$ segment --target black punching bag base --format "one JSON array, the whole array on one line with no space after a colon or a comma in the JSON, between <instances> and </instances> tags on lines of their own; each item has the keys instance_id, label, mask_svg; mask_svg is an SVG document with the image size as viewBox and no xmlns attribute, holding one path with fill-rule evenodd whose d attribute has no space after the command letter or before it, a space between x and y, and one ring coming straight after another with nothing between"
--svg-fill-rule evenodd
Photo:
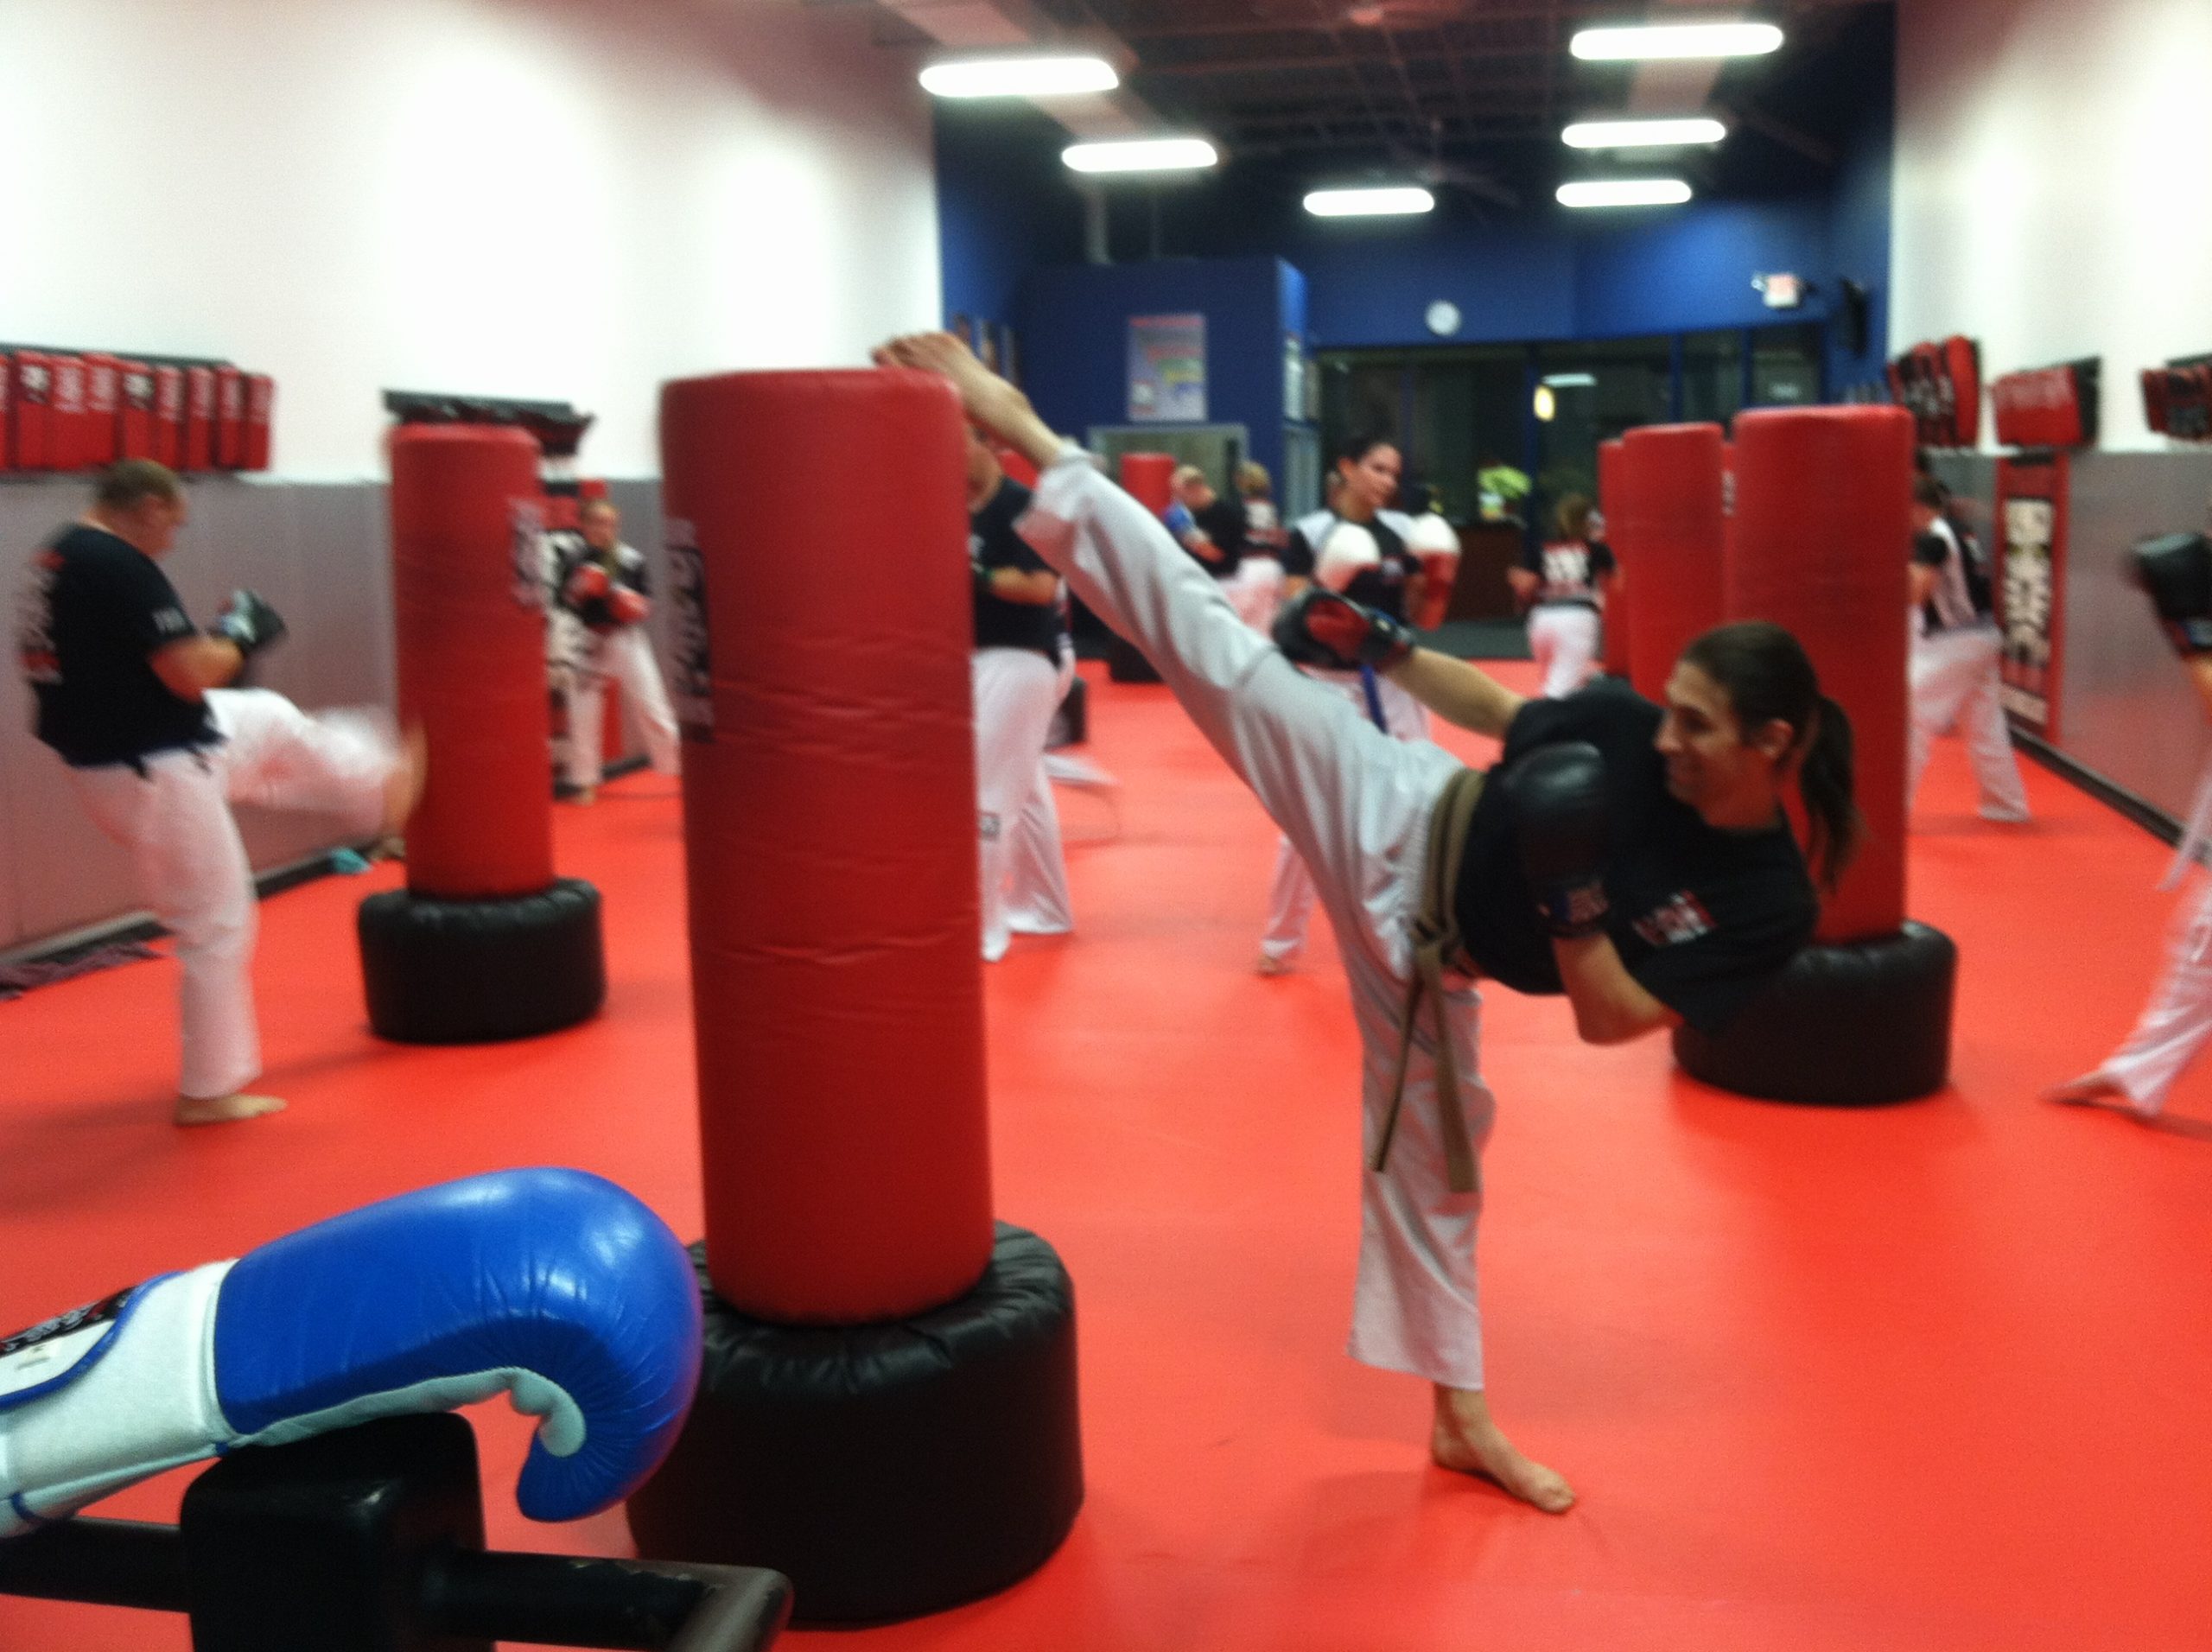
<instances>
[{"instance_id":1,"label":"black punching bag base","mask_svg":"<svg viewBox=\"0 0 2212 1652\"><path fill-rule=\"evenodd\" d=\"M1068 1534L1083 1500L1072 1283L1052 1248L1036 1235L999 1223L990 1265L965 1297L904 1320L845 1328L777 1325L749 1318L716 1298L706 1279L703 1244L692 1247L706 1299L705 1353L699 1395L669 1459L626 1504L640 1558L769 1566L792 1579L794 1626L895 1621L950 1608L1002 1591L1045 1564Z\"/></svg>"},{"instance_id":2,"label":"black punching bag base","mask_svg":"<svg viewBox=\"0 0 2212 1652\"><path fill-rule=\"evenodd\" d=\"M476 900L431 899L400 890L370 896L359 906L357 926L371 1026L382 1038L404 1043L440 1045L487 1043L536 1036L580 1023L597 1013L606 997L600 895L588 882L563 878L537 894Z\"/></svg>"},{"instance_id":3,"label":"black punching bag base","mask_svg":"<svg viewBox=\"0 0 2212 1652\"><path fill-rule=\"evenodd\" d=\"M1878 1106L1929 1096L1948 1083L1957 951L1950 937L1927 925L1908 921L1896 935L1842 944L1809 944L1716 1037L1684 1026L1673 1033L1675 1058L1691 1076L1720 1088L1760 1099L1834 1107Z\"/></svg>"}]
</instances>

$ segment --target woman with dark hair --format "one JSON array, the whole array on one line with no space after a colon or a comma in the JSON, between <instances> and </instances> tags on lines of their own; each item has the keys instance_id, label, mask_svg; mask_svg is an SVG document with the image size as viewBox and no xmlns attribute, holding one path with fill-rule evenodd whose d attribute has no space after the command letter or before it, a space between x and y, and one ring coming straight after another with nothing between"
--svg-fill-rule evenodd
<instances>
[{"instance_id":1,"label":"woman with dark hair","mask_svg":"<svg viewBox=\"0 0 2212 1652\"><path fill-rule=\"evenodd\" d=\"M941 373L957 386L970 416L1039 464L1041 480L1017 531L1103 619L1144 651L1197 725L1280 824L1314 874L1338 935L1363 1049L1363 1232L1350 1352L1363 1363L1427 1378L1433 1386L1431 1457L1442 1466L1484 1476L1540 1509L1560 1513L1574 1501L1565 1479L1519 1452L1492 1420L1485 1395L1473 1255L1481 1194L1475 1164L1495 1109L1478 1066L1478 979L1567 997L1585 1040L1614 1043L1687 1022L1708 1030L1722 1026L1809 937L1818 906L1813 884L1781 804L1795 777L1814 823L1813 854L1830 881L1848 858L1861 828L1851 797L1851 729L1789 633L1766 623L1726 626L1697 639L1674 670L1663 708L1614 686L1557 702L1527 701L1475 667L1415 647L1403 625L1325 590L1307 591L1277 621L1277 649L1249 630L1159 524L949 334L922 334L885 346L879 361ZM1353 705L1293 668L1291 653L1349 670L1366 662L1452 722L1505 740L1504 757L1485 777L1432 744L1389 740Z\"/></svg>"}]
</instances>

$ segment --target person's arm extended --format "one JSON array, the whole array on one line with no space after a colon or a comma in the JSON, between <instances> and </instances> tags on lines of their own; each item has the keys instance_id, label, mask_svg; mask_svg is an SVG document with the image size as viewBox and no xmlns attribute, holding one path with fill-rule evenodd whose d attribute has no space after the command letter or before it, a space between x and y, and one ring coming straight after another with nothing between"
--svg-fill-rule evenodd
<instances>
[{"instance_id":1,"label":"person's arm extended","mask_svg":"<svg viewBox=\"0 0 2212 1652\"><path fill-rule=\"evenodd\" d=\"M177 698L189 702L200 702L207 689L223 686L235 678L244 665L245 655L237 645L226 639L201 635L181 639L152 652L148 662L162 683Z\"/></svg>"},{"instance_id":2,"label":"person's arm extended","mask_svg":"<svg viewBox=\"0 0 2212 1652\"><path fill-rule=\"evenodd\" d=\"M1026 606L1046 606L1058 600L1059 577L1048 570L1026 570L1015 568L998 568L988 570L987 577L991 594L1000 600Z\"/></svg>"},{"instance_id":3,"label":"person's arm extended","mask_svg":"<svg viewBox=\"0 0 2212 1652\"><path fill-rule=\"evenodd\" d=\"M1428 650L1417 648L1386 674L1432 711L1451 723L1475 733L1501 738L1527 701L1483 670L1465 662Z\"/></svg>"},{"instance_id":4,"label":"person's arm extended","mask_svg":"<svg viewBox=\"0 0 2212 1652\"><path fill-rule=\"evenodd\" d=\"M1656 1030L1680 1026L1681 1017L1637 982L1627 970L1610 937L1600 932L1576 937L1554 937L1552 945L1561 978L1573 1010L1578 1034L1586 1043L1601 1045L1627 1042Z\"/></svg>"}]
</instances>

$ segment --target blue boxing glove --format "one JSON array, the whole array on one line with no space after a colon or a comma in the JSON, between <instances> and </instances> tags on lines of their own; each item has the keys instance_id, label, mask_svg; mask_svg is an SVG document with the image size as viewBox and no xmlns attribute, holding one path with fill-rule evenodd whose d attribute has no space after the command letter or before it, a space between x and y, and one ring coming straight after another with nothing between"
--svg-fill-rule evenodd
<instances>
[{"instance_id":1,"label":"blue boxing glove","mask_svg":"<svg viewBox=\"0 0 2212 1652\"><path fill-rule=\"evenodd\" d=\"M450 1409L508 1392L516 1408L542 1419L517 1488L522 1512L542 1522L580 1518L618 1503L658 1466L686 1416L698 1377L702 1335L699 1293L687 1251L658 1218L624 1189L580 1171L536 1169L495 1172L397 1197L316 1224L231 1261L164 1276L0 1342L0 1539L63 1515L148 1476L246 1446L282 1444L388 1415Z\"/></svg>"}]
</instances>

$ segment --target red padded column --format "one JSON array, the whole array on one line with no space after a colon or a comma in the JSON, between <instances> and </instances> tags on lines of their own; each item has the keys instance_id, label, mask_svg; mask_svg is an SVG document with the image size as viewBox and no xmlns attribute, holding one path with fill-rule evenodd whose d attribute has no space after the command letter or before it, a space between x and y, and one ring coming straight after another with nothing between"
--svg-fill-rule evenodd
<instances>
[{"instance_id":1,"label":"red padded column","mask_svg":"<svg viewBox=\"0 0 2212 1652\"><path fill-rule=\"evenodd\" d=\"M1852 720L1856 745L1856 792L1869 829L1856 861L1824 909L1819 938L1839 941L1895 933L1904 918L1904 789L1908 677L1908 581L1914 423L1908 410L1891 405L1750 410L1735 422L1736 511L1727 575L1728 617L1770 620L1792 630L1810 654L1824 692L1841 704Z\"/></svg>"},{"instance_id":2,"label":"red padded column","mask_svg":"<svg viewBox=\"0 0 2212 1652\"><path fill-rule=\"evenodd\" d=\"M544 615L537 578L537 443L518 428L461 425L400 425L391 433L393 574L401 716L423 721L430 750L427 787L407 829L407 886L413 894L438 899L486 899L537 893L554 882L543 658Z\"/></svg>"},{"instance_id":3,"label":"red padded column","mask_svg":"<svg viewBox=\"0 0 2212 1652\"><path fill-rule=\"evenodd\" d=\"M918 373L869 371L733 374L664 385L660 424L680 720L709 1264L716 1293L747 1314L784 1322L849 1324L903 1317L961 1296L982 1276L993 1245L985 1096L963 416L948 385Z\"/></svg>"},{"instance_id":4,"label":"red padded column","mask_svg":"<svg viewBox=\"0 0 2212 1652\"><path fill-rule=\"evenodd\" d=\"M1680 651L1694 638L1720 621L1723 613L1722 430L1710 423L1643 427L1627 432L1615 467L1627 506L1628 562L1635 591L1629 619L1634 688L1647 697L1660 699Z\"/></svg>"},{"instance_id":5,"label":"red padded column","mask_svg":"<svg viewBox=\"0 0 2212 1652\"><path fill-rule=\"evenodd\" d=\"M1130 453L1123 454L1120 462L1120 481L1124 491L1157 515L1164 514L1173 501L1173 476L1179 462L1171 455L1150 453Z\"/></svg>"},{"instance_id":6,"label":"red padded column","mask_svg":"<svg viewBox=\"0 0 2212 1652\"><path fill-rule=\"evenodd\" d=\"M1617 439L1599 442L1597 455L1599 506L1605 517L1608 542L1619 564L1616 580L1607 597L1603 622L1604 669L1609 676L1628 680L1633 674L1629 604L1632 600L1616 511L1622 492L1618 469L1623 444Z\"/></svg>"}]
</instances>

